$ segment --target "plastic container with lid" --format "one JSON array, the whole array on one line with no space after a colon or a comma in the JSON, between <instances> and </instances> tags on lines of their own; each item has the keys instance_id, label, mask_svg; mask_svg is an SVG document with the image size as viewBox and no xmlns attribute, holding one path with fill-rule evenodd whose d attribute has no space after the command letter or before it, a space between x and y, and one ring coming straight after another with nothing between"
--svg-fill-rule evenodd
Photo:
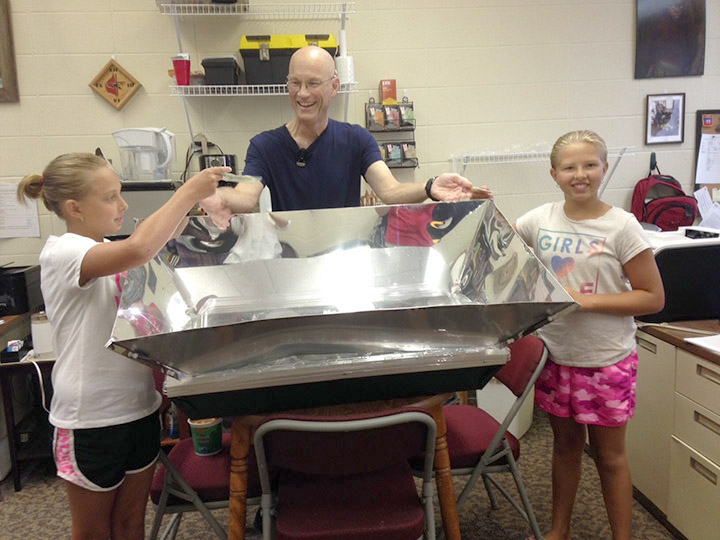
<instances>
[{"instance_id":1,"label":"plastic container with lid","mask_svg":"<svg viewBox=\"0 0 720 540\"><path fill-rule=\"evenodd\" d=\"M204 58L201 62L205 72L205 84L210 85L235 85L240 84L240 73L238 64L234 57L219 57L217 58Z\"/></svg>"},{"instance_id":2,"label":"plastic container with lid","mask_svg":"<svg viewBox=\"0 0 720 540\"><path fill-rule=\"evenodd\" d=\"M31 331L34 353L34 357L39 358L51 358L55 356L52 348L52 328L45 312L42 311L31 315Z\"/></svg>"}]
</instances>

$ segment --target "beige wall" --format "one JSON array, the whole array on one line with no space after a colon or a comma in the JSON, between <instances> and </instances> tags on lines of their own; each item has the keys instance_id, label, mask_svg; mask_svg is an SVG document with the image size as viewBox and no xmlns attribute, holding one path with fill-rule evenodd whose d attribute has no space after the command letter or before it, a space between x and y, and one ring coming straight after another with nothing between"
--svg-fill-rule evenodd
<instances>
[{"instance_id":1,"label":"beige wall","mask_svg":"<svg viewBox=\"0 0 720 540\"><path fill-rule=\"evenodd\" d=\"M419 169L397 171L399 180L422 180L451 168L450 155L471 151L499 153L549 149L556 137L570 129L591 128L603 135L611 147L632 146L636 152L622 160L603 198L628 210L632 185L647 173L650 151L656 151L662 172L676 176L689 189L693 171L695 110L720 107L720 29L720 0L706 0L708 24L705 69L703 77L634 80L635 0L358 0L348 22L348 50L353 57L359 90L349 98L349 121L362 123L369 90L376 96L380 78L396 78L400 96L405 89L416 107ZM99 146L115 161L119 157L110 132L124 127L164 126L178 135L174 177L179 177L190 138L181 98L169 95L170 56L179 49L172 17L161 15L154 0L10 0L21 102L0 104L0 182L15 183L26 173L39 172L57 154L72 151L92 151ZM203 134L242 162L249 138L259 131L279 126L292 116L286 96L189 98L187 102L194 132ZM249 21L236 17L205 17L181 19L180 30L185 51L191 54L192 70L200 70L200 58L234 53L243 34L339 31L339 21ZM465 172L474 183L492 185L499 206L511 220L540 203L560 198L547 173L550 164L543 163L471 166ZM687 93L685 143L653 146L644 146L645 97L648 93ZM89 89L88 84L112 56L144 86L119 113ZM0 263L35 264L46 235L65 231L61 221L41 209L41 239L0 240ZM334 118L344 117L344 98L337 98L332 110Z\"/></svg>"}]
</instances>

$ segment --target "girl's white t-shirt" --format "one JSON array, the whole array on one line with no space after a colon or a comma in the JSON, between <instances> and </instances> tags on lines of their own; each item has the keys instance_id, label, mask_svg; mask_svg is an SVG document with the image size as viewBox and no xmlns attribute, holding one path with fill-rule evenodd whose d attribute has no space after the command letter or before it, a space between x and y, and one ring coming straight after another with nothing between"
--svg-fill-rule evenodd
<instances>
[{"instance_id":1,"label":"girl's white t-shirt","mask_svg":"<svg viewBox=\"0 0 720 540\"><path fill-rule=\"evenodd\" d=\"M40 255L41 286L47 314L52 326L52 342L56 360L52 373L53 393L49 420L54 426L69 429L78 429L102 427L130 422L144 417L158 409L162 398L155 389L151 368L104 348L111 335L117 309L116 297L120 294L114 275L91 280L83 286L79 286L80 269L84 256L97 242L90 238L71 233L67 233L59 237L50 235Z\"/></svg>"},{"instance_id":2,"label":"girl's white t-shirt","mask_svg":"<svg viewBox=\"0 0 720 540\"><path fill-rule=\"evenodd\" d=\"M650 246L640 225L633 215L615 206L599 218L579 221L569 219L564 212L564 202L560 201L543 205L527 213L517 220L516 227L520 236L534 251L536 255L564 287L587 294L615 294L632 290L622 266ZM602 367L614 364L626 358L635 348L635 323L633 317L591 312L574 311L539 329L538 334L546 344L554 362L564 365L586 367Z\"/></svg>"}]
</instances>

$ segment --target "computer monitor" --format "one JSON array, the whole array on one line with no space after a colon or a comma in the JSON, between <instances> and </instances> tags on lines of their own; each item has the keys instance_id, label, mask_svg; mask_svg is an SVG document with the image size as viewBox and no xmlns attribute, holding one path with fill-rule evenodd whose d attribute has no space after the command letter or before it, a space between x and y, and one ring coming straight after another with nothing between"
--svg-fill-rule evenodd
<instances>
[{"instance_id":1,"label":"computer monitor","mask_svg":"<svg viewBox=\"0 0 720 540\"><path fill-rule=\"evenodd\" d=\"M689 320L720 319L720 244L710 245L682 246L668 246L655 251L655 258L663 281L666 300L664 309L658 313L636 318L641 321L651 323Z\"/></svg>"}]
</instances>

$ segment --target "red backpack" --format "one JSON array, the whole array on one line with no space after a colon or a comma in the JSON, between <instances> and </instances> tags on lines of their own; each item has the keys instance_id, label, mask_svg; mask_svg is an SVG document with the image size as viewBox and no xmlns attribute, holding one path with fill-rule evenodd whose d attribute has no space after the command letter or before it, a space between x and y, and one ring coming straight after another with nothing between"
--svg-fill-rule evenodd
<instances>
[{"instance_id":1,"label":"red backpack","mask_svg":"<svg viewBox=\"0 0 720 540\"><path fill-rule=\"evenodd\" d=\"M663 231L675 231L681 226L691 226L698 215L698 203L694 197L685 195L680 183L672 176L657 174L652 174L636 183L632 196L631 211L640 222L655 224Z\"/></svg>"}]
</instances>

